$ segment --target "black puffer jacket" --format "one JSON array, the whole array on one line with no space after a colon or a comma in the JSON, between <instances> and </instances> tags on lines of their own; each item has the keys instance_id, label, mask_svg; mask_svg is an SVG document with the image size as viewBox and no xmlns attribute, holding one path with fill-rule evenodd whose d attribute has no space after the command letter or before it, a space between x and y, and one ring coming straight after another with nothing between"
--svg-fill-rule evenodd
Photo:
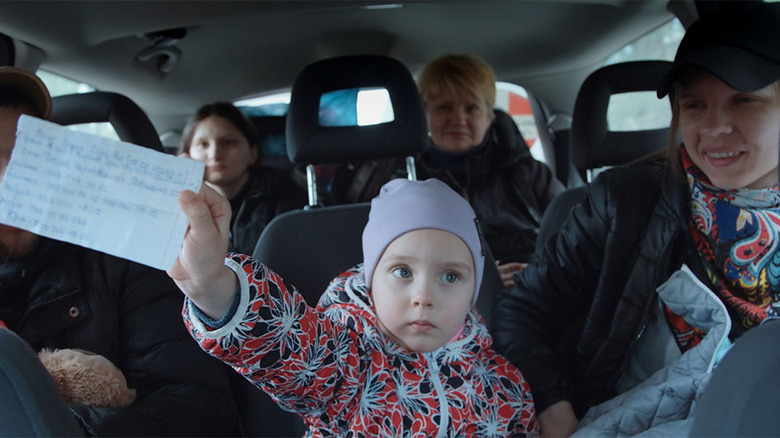
<instances>
[{"instance_id":1,"label":"black puffer jacket","mask_svg":"<svg viewBox=\"0 0 780 438\"><path fill-rule=\"evenodd\" d=\"M538 413L560 400L570 400L579 416L589 407L615 396L614 387L646 325L656 296L654 290L686 261L690 261L688 233L684 231L689 191L684 181L674 176L662 161L615 169L602 173L591 186L588 198L575 208L555 238L548 241L537 262L515 275L516 286L499 293L493 317L493 333L496 349L520 368L530 382Z\"/></svg>"},{"instance_id":2,"label":"black puffer jacket","mask_svg":"<svg viewBox=\"0 0 780 438\"><path fill-rule=\"evenodd\" d=\"M79 348L103 355L120 368L130 387L137 390L136 401L128 408L101 408L82 405L70 405L88 433L104 436L223 436L238 434L235 406L227 378L228 369L218 361L203 353L189 336L181 320L183 295L165 272L69 244L44 239L39 251L29 259L4 266L0 281L0 317L37 352L44 348Z\"/></svg>"},{"instance_id":3,"label":"black puffer jacket","mask_svg":"<svg viewBox=\"0 0 780 438\"><path fill-rule=\"evenodd\" d=\"M461 162L454 166L466 168L464 175L457 175L439 160L448 154L435 152L432 146L416 160L417 179L422 180L434 177L440 179L469 200L480 222L486 240L495 258L505 263L512 261L529 261L534 251L540 221L545 209L553 197L564 190L564 186L555 177L549 167L533 158L517 126L508 114L496 110L496 116L487 133L483 144L462 154ZM342 166L336 173L329 186L330 192L323 193L322 198L333 204L368 202L379 193L381 186L392 178L406 178L406 164L403 158L368 161ZM450 154L454 160L458 160L455 154Z\"/></svg>"},{"instance_id":4,"label":"black puffer jacket","mask_svg":"<svg viewBox=\"0 0 780 438\"><path fill-rule=\"evenodd\" d=\"M290 210L303 208L307 204L308 196L305 190L294 181L290 174L269 167L265 167L253 175L242 191L230 200L232 212L228 251L241 253L249 255L253 253L257 240L266 226L275 216Z\"/></svg>"},{"instance_id":5,"label":"black puffer jacket","mask_svg":"<svg viewBox=\"0 0 780 438\"><path fill-rule=\"evenodd\" d=\"M547 206L554 196L563 191L564 187L554 176L549 167L533 158L519 132L508 132L494 123L486 135L485 143L476 150L464 153L466 174L461 176L455 175L451 169L442 159L447 155L432 149L425 153L417 162L418 179L436 178L443 181L466 198L474 209L487 242L495 258L505 263L512 261L528 262L533 254L541 218Z\"/></svg>"}]
</instances>

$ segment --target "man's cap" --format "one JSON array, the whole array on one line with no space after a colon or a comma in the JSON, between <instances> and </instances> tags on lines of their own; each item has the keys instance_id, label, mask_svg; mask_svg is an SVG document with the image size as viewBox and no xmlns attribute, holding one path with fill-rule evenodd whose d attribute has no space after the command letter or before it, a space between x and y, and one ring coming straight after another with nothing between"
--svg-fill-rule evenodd
<instances>
[{"instance_id":1,"label":"man's cap","mask_svg":"<svg viewBox=\"0 0 780 438\"><path fill-rule=\"evenodd\" d=\"M398 178L390 181L381 188L379 195L372 200L368 221L363 231L362 240L364 260L364 273L366 284L370 289L374 271L378 262L388 245L398 237L408 232L420 229L437 229L449 232L459 237L467 246L474 262L475 276L475 290L472 302L476 302L483 274L485 255L475 213L469 203L461 196L440 180L432 179L421 181L413 181Z\"/></svg>"},{"instance_id":2,"label":"man's cap","mask_svg":"<svg viewBox=\"0 0 780 438\"><path fill-rule=\"evenodd\" d=\"M681 72L691 67L702 69L712 74L732 88L741 91L748 92L760 89L780 79L780 3L765 3L758 1L744 1L746 2L723 3L720 9L702 17L692 24L685 34L678 49L672 68L660 82L657 92L659 99L668 94Z\"/></svg>"},{"instance_id":3,"label":"man's cap","mask_svg":"<svg viewBox=\"0 0 780 438\"><path fill-rule=\"evenodd\" d=\"M15 67L0 67L0 85L5 85L10 86L20 91L29 96L35 107L40 113L42 118L48 119L51 113L52 106L52 102L50 94L47 88L37 75L27 70Z\"/></svg>"}]
</instances>

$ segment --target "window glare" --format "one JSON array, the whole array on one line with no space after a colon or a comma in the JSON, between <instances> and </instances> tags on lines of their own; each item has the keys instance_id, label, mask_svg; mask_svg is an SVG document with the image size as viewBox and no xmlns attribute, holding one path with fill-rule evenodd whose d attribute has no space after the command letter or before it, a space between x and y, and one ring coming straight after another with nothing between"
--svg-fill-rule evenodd
<instances>
[{"instance_id":1,"label":"window glare","mask_svg":"<svg viewBox=\"0 0 780 438\"><path fill-rule=\"evenodd\" d=\"M650 32L622 48L607 58L605 65L615 64L623 62L643 60L673 60L677 49L685 31L678 19L672 19L672 20Z\"/></svg>"},{"instance_id":2,"label":"window glare","mask_svg":"<svg viewBox=\"0 0 780 438\"><path fill-rule=\"evenodd\" d=\"M95 91L95 88L87 84L80 82L43 70L38 70L36 73L44 83L48 89L52 97L74 94L86 93ZM68 128L76 131L83 132L100 136L114 140L121 140L111 124L107 122L101 122L99 123L89 123L65 126Z\"/></svg>"},{"instance_id":3,"label":"window glare","mask_svg":"<svg viewBox=\"0 0 780 438\"><path fill-rule=\"evenodd\" d=\"M54 97L64 95L85 93L95 91L95 88L87 84L69 79L59 75L43 70L38 70L36 73L41 79L49 90L50 94Z\"/></svg>"},{"instance_id":4,"label":"window glare","mask_svg":"<svg viewBox=\"0 0 780 438\"><path fill-rule=\"evenodd\" d=\"M112 125L107 122L101 122L99 123L90 123L71 125L66 126L66 128L76 131L83 132L119 141L121 140Z\"/></svg>"},{"instance_id":5,"label":"window glare","mask_svg":"<svg viewBox=\"0 0 780 438\"><path fill-rule=\"evenodd\" d=\"M386 89L378 89L374 90L362 90L358 93L357 100L357 113L358 119L357 121L359 126L372 125L388 122L394 120L394 115L389 94Z\"/></svg>"},{"instance_id":6,"label":"window glare","mask_svg":"<svg viewBox=\"0 0 780 438\"><path fill-rule=\"evenodd\" d=\"M334 127L343 126L364 126L392 122L395 118L389 94L385 88L361 88L337 90L324 93L320 97L319 120L320 126Z\"/></svg>"},{"instance_id":7,"label":"window glare","mask_svg":"<svg viewBox=\"0 0 780 438\"><path fill-rule=\"evenodd\" d=\"M631 92L618 94L610 97L607 114L607 123L609 131L633 131L665 128L669 126L672 114L670 105L666 99L658 99L655 92Z\"/></svg>"}]
</instances>

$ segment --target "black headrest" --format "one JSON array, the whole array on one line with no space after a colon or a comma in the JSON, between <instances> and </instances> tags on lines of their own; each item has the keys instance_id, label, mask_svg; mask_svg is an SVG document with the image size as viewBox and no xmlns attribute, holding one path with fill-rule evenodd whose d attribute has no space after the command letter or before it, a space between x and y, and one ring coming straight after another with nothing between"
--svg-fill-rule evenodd
<instances>
[{"instance_id":1,"label":"black headrest","mask_svg":"<svg viewBox=\"0 0 780 438\"><path fill-rule=\"evenodd\" d=\"M4 34L0 33L0 66L13 66L15 58L15 50L13 42L11 38Z\"/></svg>"},{"instance_id":2,"label":"black headrest","mask_svg":"<svg viewBox=\"0 0 780 438\"><path fill-rule=\"evenodd\" d=\"M426 120L422 103L415 83L408 69L400 62L390 57L370 55L360 55L326 59L309 65L299 75L294 82L287 116L286 135L288 157L296 164L338 163L403 156L416 156L425 151L428 145ZM319 126L320 99L322 94L333 91L360 88L383 88L387 90L393 107L394 118L391 122L367 126Z\"/></svg>"},{"instance_id":3,"label":"black headrest","mask_svg":"<svg viewBox=\"0 0 780 438\"><path fill-rule=\"evenodd\" d=\"M661 79L671 67L671 62L663 61L637 61L610 65L593 72L583 83L576 99L571 128L572 162L580 171L608 166L613 166L630 162L665 147L668 139L668 128L634 131L609 131L607 124L607 111L611 95L628 92L649 91L655 92Z\"/></svg>"},{"instance_id":4,"label":"black headrest","mask_svg":"<svg viewBox=\"0 0 780 438\"><path fill-rule=\"evenodd\" d=\"M524 153L531 154L527 144L521 133L517 124L509 113L503 110L494 107L494 119L492 123L491 128L498 138L498 144L508 145L512 147L520 148Z\"/></svg>"},{"instance_id":5,"label":"black headrest","mask_svg":"<svg viewBox=\"0 0 780 438\"><path fill-rule=\"evenodd\" d=\"M59 96L53 98L52 109L50 120L61 125L68 125L98 122L107 122L111 124L121 140L163 152L163 146L156 130L146 114L137 104L124 95L108 92L92 92L88 93Z\"/></svg>"}]
</instances>

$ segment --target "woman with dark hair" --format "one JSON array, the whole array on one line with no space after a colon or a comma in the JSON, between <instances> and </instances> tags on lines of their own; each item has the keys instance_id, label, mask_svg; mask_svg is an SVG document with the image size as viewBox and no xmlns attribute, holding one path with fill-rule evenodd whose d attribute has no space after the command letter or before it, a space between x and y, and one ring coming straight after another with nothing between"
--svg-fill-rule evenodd
<instances>
[{"instance_id":1,"label":"woman with dark hair","mask_svg":"<svg viewBox=\"0 0 780 438\"><path fill-rule=\"evenodd\" d=\"M307 200L306 192L294 182L290 175L262 165L261 153L253 127L247 117L231 103L217 102L200 107L184 131L180 154L205 163L205 182L231 201L232 213L230 227L229 250L252 255L257 240L268 222L277 215L286 211L303 207Z\"/></svg>"}]
</instances>

